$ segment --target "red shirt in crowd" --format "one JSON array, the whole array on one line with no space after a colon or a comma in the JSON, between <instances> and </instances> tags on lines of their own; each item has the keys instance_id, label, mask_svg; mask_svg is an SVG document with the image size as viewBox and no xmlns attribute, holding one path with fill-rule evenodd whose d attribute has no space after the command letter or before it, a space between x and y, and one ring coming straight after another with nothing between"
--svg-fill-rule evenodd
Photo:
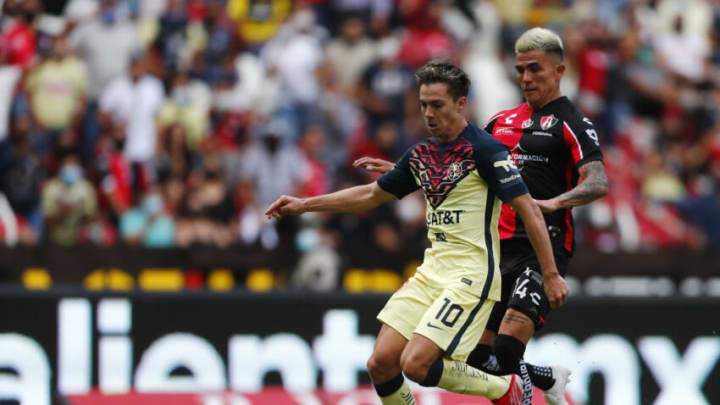
<instances>
[{"instance_id":1,"label":"red shirt in crowd","mask_svg":"<svg viewBox=\"0 0 720 405\"><path fill-rule=\"evenodd\" d=\"M35 33L33 29L30 25L19 19L16 19L9 22L0 33L0 55L6 64L19 66L24 70L28 70L34 59L36 52L36 42Z\"/></svg>"}]
</instances>

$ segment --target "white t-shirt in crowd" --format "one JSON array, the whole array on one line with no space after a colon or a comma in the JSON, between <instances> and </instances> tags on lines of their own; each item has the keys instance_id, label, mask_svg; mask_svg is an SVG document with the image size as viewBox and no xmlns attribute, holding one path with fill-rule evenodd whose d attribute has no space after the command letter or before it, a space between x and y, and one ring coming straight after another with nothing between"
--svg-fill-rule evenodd
<instances>
[{"instance_id":1,"label":"white t-shirt in crowd","mask_svg":"<svg viewBox=\"0 0 720 405\"><path fill-rule=\"evenodd\" d=\"M104 90L100 98L100 110L111 114L114 124L125 125L126 130L125 157L132 162L147 162L154 157L156 149L156 116L164 102L164 92L161 82L157 79L148 75L142 77L137 82L133 82L128 75L124 75L111 82L109 86Z\"/></svg>"}]
</instances>

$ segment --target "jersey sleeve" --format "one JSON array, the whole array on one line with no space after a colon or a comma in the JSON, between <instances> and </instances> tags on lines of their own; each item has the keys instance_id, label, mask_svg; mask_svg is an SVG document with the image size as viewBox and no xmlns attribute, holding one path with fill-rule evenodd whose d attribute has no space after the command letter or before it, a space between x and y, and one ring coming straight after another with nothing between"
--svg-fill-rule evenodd
<instances>
[{"instance_id":1,"label":"jersey sleeve","mask_svg":"<svg viewBox=\"0 0 720 405\"><path fill-rule=\"evenodd\" d=\"M410 158L413 148L411 148L396 164L394 168L377 179L377 183L382 190L394 195L396 198L400 199L420 188L415 179L411 171L410 164Z\"/></svg>"},{"instance_id":2,"label":"jersey sleeve","mask_svg":"<svg viewBox=\"0 0 720 405\"><path fill-rule=\"evenodd\" d=\"M570 151L575 166L579 167L590 161L602 161L603 158L599 143L598 135L592 123L588 118L579 115L564 122L563 133L564 140Z\"/></svg>"},{"instance_id":3,"label":"jersey sleeve","mask_svg":"<svg viewBox=\"0 0 720 405\"><path fill-rule=\"evenodd\" d=\"M486 134L475 153L476 159L476 164L480 176L484 178L488 185L489 189L499 197L502 201L507 202L519 196L529 192L508 150L503 144Z\"/></svg>"}]
</instances>

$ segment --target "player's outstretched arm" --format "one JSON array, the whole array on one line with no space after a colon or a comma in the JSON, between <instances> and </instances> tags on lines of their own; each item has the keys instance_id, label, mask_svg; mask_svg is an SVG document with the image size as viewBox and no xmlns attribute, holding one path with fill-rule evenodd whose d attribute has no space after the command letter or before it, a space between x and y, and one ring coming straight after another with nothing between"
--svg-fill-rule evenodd
<instances>
[{"instance_id":1,"label":"player's outstretched arm","mask_svg":"<svg viewBox=\"0 0 720 405\"><path fill-rule=\"evenodd\" d=\"M555 264L552 248L545 221L539 208L527 192L509 201L509 203L519 214L522 220L525 225L528 236L537 256L543 274L544 284L544 288L552 309L562 306L566 302L568 295L568 288L566 282L560 275Z\"/></svg>"},{"instance_id":2,"label":"player's outstretched arm","mask_svg":"<svg viewBox=\"0 0 720 405\"><path fill-rule=\"evenodd\" d=\"M558 210L586 204L604 196L608 193L608 180L602 161L591 161L581 166L578 170L580 175L584 179L576 187L552 199L536 201L542 212L549 213Z\"/></svg>"},{"instance_id":3,"label":"player's outstretched arm","mask_svg":"<svg viewBox=\"0 0 720 405\"><path fill-rule=\"evenodd\" d=\"M357 186L331 193L303 199L291 196L284 195L279 198L269 206L265 213L269 217L280 218L286 215L299 215L305 212L357 212L373 208L381 204L394 198L393 195L384 191L378 186L377 181L366 185Z\"/></svg>"},{"instance_id":4,"label":"player's outstretched arm","mask_svg":"<svg viewBox=\"0 0 720 405\"><path fill-rule=\"evenodd\" d=\"M353 162L353 167L357 168L361 167L369 171L373 172L377 172L383 174L393 169L394 163L377 158L374 158L365 156L358 159Z\"/></svg>"}]
</instances>

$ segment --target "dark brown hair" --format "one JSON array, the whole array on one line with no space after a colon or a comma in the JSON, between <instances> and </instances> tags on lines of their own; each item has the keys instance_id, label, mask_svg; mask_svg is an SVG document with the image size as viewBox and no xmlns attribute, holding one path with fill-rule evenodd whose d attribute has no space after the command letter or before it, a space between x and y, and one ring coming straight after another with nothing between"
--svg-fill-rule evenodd
<instances>
[{"instance_id":1,"label":"dark brown hair","mask_svg":"<svg viewBox=\"0 0 720 405\"><path fill-rule=\"evenodd\" d=\"M470 81L466 73L458 67L446 61L439 60L435 60L429 62L416 71L415 75L418 86L427 85L435 83L444 83L448 86L448 91L454 100L458 100L461 97L467 97L470 85Z\"/></svg>"}]
</instances>

